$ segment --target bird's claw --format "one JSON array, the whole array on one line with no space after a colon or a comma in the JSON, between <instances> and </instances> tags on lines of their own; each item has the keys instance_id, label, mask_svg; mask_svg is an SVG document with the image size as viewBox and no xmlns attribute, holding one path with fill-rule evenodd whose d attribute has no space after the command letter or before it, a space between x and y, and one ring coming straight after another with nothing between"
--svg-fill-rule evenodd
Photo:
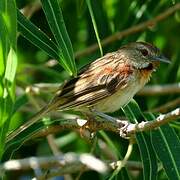
<instances>
[{"instance_id":1,"label":"bird's claw","mask_svg":"<svg viewBox=\"0 0 180 180\"><path fill-rule=\"evenodd\" d=\"M128 121L124 121L120 123L119 134L122 138L129 139L130 137L129 132L128 134L128 129L130 128L128 128L131 123L128 122Z\"/></svg>"}]
</instances>

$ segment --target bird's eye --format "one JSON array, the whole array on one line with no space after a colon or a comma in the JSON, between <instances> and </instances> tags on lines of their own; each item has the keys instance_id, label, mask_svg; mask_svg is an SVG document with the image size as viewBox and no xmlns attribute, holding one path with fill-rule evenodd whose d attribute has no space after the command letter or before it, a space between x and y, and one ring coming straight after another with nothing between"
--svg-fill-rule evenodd
<instances>
[{"instance_id":1,"label":"bird's eye","mask_svg":"<svg viewBox=\"0 0 180 180\"><path fill-rule=\"evenodd\" d=\"M144 49L140 49L140 53L141 52L143 56L147 56L148 54L148 50Z\"/></svg>"}]
</instances>

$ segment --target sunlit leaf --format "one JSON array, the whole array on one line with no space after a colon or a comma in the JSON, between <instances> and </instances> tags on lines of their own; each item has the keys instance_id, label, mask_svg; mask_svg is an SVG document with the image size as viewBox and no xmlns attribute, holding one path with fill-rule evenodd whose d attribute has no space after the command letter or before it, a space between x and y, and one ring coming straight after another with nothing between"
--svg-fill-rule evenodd
<instances>
[{"instance_id":1,"label":"sunlit leaf","mask_svg":"<svg viewBox=\"0 0 180 180\"><path fill-rule=\"evenodd\" d=\"M8 131L11 118L12 114L15 97L15 77L17 65L16 44L17 23L16 19L16 5L14 0L10 0L7 2L6 0L5 0L0 1L0 55L1 66L0 71L0 123L0 158L4 152L4 145L6 134Z\"/></svg>"},{"instance_id":2,"label":"sunlit leaf","mask_svg":"<svg viewBox=\"0 0 180 180\"><path fill-rule=\"evenodd\" d=\"M75 75L76 77L77 72L77 68L76 70L74 55L72 45L68 34L66 28L63 18L63 17L59 3L57 0L41 0L43 9L45 14L51 30L54 35L56 41L58 45L59 51L59 56L60 58L58 60L69 73Z\"/></svg>"}]
</instances>

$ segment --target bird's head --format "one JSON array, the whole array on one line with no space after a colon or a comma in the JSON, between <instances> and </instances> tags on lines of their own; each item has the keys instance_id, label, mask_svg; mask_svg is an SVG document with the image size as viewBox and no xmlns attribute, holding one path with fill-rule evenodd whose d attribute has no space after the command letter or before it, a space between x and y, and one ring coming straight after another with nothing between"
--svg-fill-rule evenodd
<instances>
[{"instance_id":1,"label":"bird's head","mask_svg":"<svg viewBox=\"0 0 180 180\"><path fill-rule=\"evenodd\" d=\"M127 60L132 64L134 68L142 70L147 70L152 71L157 68L160 62L169 63L171 62L162 54L161 53L159 49L153 45L149 43L143 42L134 42L126 45L119 49L121 50L118 51L123 51L123 53Z\"/></svg>"}]
</instances>

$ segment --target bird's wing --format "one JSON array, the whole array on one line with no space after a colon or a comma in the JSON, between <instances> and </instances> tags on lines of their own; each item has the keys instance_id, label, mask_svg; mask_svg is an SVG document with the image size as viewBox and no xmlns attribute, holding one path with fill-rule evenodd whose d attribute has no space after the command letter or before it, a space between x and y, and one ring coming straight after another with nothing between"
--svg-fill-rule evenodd
<instances>
[{"instance_id":1,"label":"bird's wing","mask_svg":"<svg viewBox=\"0 0 180 180\"><path fill-rule=\"evenodd\" d=\"M109 96L115 92L119 89L123 89L126 85L127 83L126 72L123 71L122 66L118 66L121 61L114 60L114 53L110 53L103 57L86 66L83 71L82 70L78 77L73 79L68 82L67 83L59 94L54 98L53 102L55 102L59 101L59 106L58 108L62 110L67 109L72 109L76 107L89 106L93 105L94 104L98 101Z\"/></svg>"}]
</instances>

